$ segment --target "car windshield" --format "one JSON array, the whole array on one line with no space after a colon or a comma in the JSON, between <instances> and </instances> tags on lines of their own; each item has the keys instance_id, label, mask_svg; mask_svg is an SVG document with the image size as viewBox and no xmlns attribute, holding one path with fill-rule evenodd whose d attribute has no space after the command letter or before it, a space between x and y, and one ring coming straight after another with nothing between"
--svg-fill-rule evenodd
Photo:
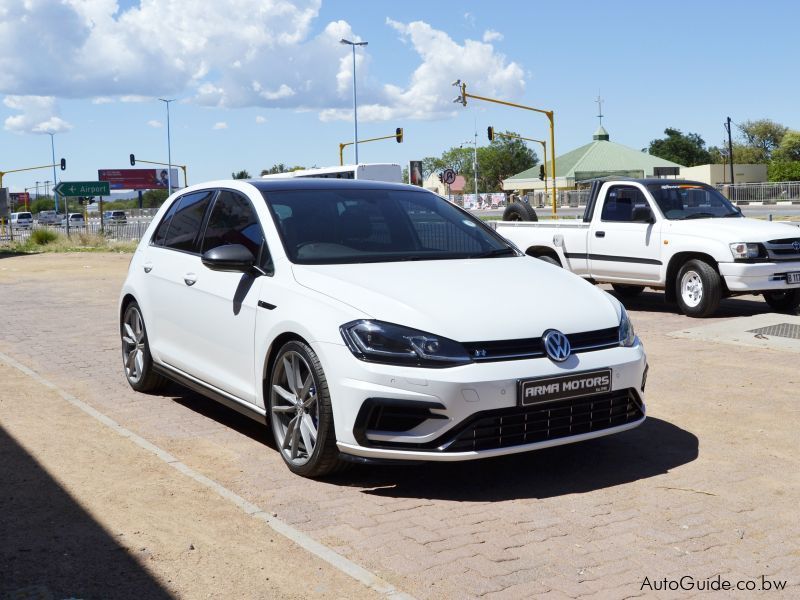
<instances>
[{"instance_id":1,"label":"car windshield","mask_svg":"<svg viewBox=\"0 0 800 600\"><path fill-rule=\"evenodd\" d=\"M264 196L273 216L288 256L292 262L299 264L331 264L472 258L487 258L518 255L516 251L496 233L478 220L431 193L402 190L370 189L327 189L322 190L265 191Z\"/></svg>"},{"instance_id":2,"label":"car windshield","mask_svg":"<svg viewBox=\"0 0 800 600\"><path fill-rule=\"evenodd\" d=\"M688 183L663 184L659 183L647 186L665 217L671 220L684 220L706 218L736 218L742 216L741 212L726 198L712 187L700 184Z\"/></svg>"}]
</instances>

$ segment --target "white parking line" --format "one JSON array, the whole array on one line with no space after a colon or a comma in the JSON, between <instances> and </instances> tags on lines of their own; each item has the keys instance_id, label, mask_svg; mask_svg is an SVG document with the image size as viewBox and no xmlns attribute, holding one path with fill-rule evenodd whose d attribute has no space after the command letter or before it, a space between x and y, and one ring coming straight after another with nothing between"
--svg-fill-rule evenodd
<instances>
[{"instance_id":1,"label":"white parking line","mask_svg":"<svg viewBox=\"0 0 800 600\"><path fill-rule=\"evenodd\" d=\"M203 475L180 461L171 454L122 426L112 419L76 397L60 388L31 369L0 351L0 361L20 371L46 387L50 388L65 400L112 430L153 454L176 470L217 493L221 497L230 501L247 514L264 522L275 531L369 588L393 600L414 600L413 597L397 589L391 584L304 533L245 499L217 482Z\"/></svg>"}]
</instances>

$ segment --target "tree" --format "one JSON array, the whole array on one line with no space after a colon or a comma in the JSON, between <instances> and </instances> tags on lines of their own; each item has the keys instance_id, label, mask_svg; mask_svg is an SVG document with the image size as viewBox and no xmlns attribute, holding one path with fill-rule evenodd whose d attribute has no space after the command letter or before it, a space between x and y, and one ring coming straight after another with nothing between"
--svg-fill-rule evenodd
<instances>
[{"instance_id":1,"label":"tree","mask_svg":"<svg viewBox=\"0 0 800 600\"><path fill-rule=\"evenodd\" d=\"M789 131L787 127L768 119L761 119L753 121L749 120L737 125L740 132L745 141L745 145L757 151L757 160L754 162L769 162L774 151L779 147L784 136ZM734 156L736 159L736 154L734 151Z\"/></svg>"},{"instance_id":2,"label":"tree","mask_svg":"<svg viewBox=\"0 0 800 600\"><path fill-rule=\"evenodd\" d=\"M478 148L478 163L479 187L482 191L491 192L502 191L502 181L515 174L534 167L539 161L537 154L521 139L502 136L496 136L489 146Z\"/></svg>"},{"instance_id":3,"label":"tree","mask_svg":"<svg viewBox=\"0 0 800 600\"><path fill-rule=\"evenodd\" d=\"M260 174L261 176L273 174L277 174L291 172L298 170L306 169L306 167L297 165L291 167L287 167L284 163L278 163L267 169L262 169Z\"/></svg>"},{"instance_id":4,"label":"tree","mask_svg":"<svg viewBox=\"0 0 800 600\"><path fill-rule=\"evenodd\" d=\"M768 179L771 181L800 181L800 162L796 161L791 162L787 161L772 161L768 166Z\"/></svg>"},{"instance_id":5,"label":"tree","mask_svg":"<svg viewBox=\"0 0 800 600\"><path fill-rule=\"evenodd\" d=\"M791 161L800 161L800 131L792 130L788 130L784 135L778 148L773 153L773 160L784 162Z\"/></svg>"},{"instance_id":6,"label":"tree","mask_svg":"<svg viewBox=\"0 0 800 600\"><path fill-rule=\"evenodd\" d=\"M250 179L251 177L248 171L246 170L242 170L231 174L232 179Z\"/></svg>"},{"instance_id":7,"label":"tree","mask_svg":"<svg viewBox=\"0 0 800 600\"><path fill-rule=\"evenodd\" d=\"M649 154L686 166L692 166L711 163L712 156L705 146L705 142L699 134L691 133L683 134L680 130L673 128L666 128L664 131L666 138L656 139L651 141L647 150Z\"/></svg>"},{"instance_id":8,"label":"tree","mask_svg":"<svg viewBox=\"0 0 800 600\"><path fill-rule=\"evenodd\" d=\"M159 189L145 191L143 194L143 208L156 208L161 206L168 196L168 190ZM136 204L138 205L138 201L135 199Z\"/></svg>"}]
</instances>

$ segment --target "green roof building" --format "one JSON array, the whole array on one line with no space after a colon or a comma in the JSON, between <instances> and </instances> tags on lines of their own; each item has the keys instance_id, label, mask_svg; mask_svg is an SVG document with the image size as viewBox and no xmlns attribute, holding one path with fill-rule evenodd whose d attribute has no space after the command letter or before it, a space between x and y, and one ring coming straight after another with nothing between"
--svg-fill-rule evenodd
<instances>
[{"instance_id":1,"label":"green roof building","mask_svg":"<svg viewBox=\"0 0 800 600\"><path fill-rule=\"evenodd\" d=\"M617 143L610 141L608 132L601 125L593 135L593 141L556 158L556 182L559 189L574 188L580 181L608 176L647 177L669 174L677 175L681 165ZM517 174L503 181L503 190L544 190L545 182L539 178L541 167L537 166ZM552 187L551 168L547 162L548 187ZM657 173L656 168L671 167L672 169L664 170Z\"/></svg>"}]
</instances>

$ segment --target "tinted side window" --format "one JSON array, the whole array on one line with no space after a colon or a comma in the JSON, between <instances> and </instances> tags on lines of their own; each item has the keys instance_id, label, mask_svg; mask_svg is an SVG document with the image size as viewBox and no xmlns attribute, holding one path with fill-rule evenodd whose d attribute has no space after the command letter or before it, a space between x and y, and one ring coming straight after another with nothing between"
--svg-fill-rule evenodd
<instances>
[{"instance_id":1,"label":"tinted side window","mask_svg":"<svg viewBox=\"0 0 800 600\"><path fill-rule=\"evenodd\" d=\"M164 244L169 226L171 220L177 210L180 203L180 198L173 203L165 214L157 228L151 242L153 245L160 246L164 246ZM105 216L110 217L110 210Z\"/></svg>"},{"instance_id":2,"label":"tinted side window","mask_svg":"<svg viewBox=\"0 0 800 600\"><path fill-rule=\"evenodd\" d=\"M179 206L169 222L164 246L178 250L189 251L195 251L195 242L199 234L205 212L214 193L213 189L184 195L179 201Z\"/></svg>"},{"instance_id":3,"label":"tinted side window","mask_svg":"<svg viewBox=\"0 0 800 600\"><path fill-rule=\"evenodd\" d=\"M239 194L228 191L221 191L214 204L206 228L201 252L224 245L240 244L248 248L257 258L265 239L255 211L248 199Z\"/></svg>"},{"instance_id":4,"label":"tinted side window","mask_svg":"<svg viewBox=\"0 0 800 600\"><path fill-rule=\"evenodd\" d=\"M633 207L645 206L649 206L647 201L642 192L638 188L625 186L617 186L611 188L608 193L605 201L601 215L601 221L622 222L632 222Z\"/></svg>"}]
</instances>

